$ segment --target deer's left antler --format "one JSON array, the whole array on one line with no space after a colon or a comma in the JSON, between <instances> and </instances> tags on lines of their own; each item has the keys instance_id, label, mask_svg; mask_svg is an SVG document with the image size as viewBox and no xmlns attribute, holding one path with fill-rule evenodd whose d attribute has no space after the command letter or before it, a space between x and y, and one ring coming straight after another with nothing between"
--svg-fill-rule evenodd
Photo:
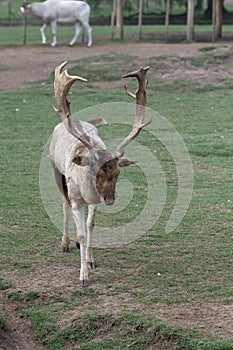
<instances>
[{"instance_id":1,"label":"deer's left antler","mask_svg":"<svg viewBox=\"0 0 233 350\"><path fill-rule=\"evenodd\" d=\"M136 111L134 123L132 129L130 133L118 146L115 153L118 157L122 157L124 153L124 149L131 141L135 139L140 132L142 128L146 127L152 120L147 121L149 122L144 122L145 115L146 99L146 90L148 83L147 71L151 68L148 66L144 68L142 67L136 71L123 75L122 78L136 77L138 81L138 89L135 94L129 92L127 84L123 86L127 94L128 95L136 100Z\"/></svg>"}]
</instances>

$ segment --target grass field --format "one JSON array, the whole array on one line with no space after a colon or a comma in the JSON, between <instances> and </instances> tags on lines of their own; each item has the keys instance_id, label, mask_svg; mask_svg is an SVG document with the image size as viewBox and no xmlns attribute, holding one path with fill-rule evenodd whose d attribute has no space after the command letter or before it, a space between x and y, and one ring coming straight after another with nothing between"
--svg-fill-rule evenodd
<instances>
[{"instance_id":1,"label":"grass field","mask_svg":"<svg viewBox=\"0 0 233 350\"><path fill-rule=\"evenodd\" d=\"M15 26L0 26L0 46L4 47L15 46L21 46L24 40L23 31L23 25L17 25ZM142 42L165 42L165 25L142 25ZM111 26L99 26L95 25L93 28L93 42L96 44L110 43L112 34L111 31ZM28 25L27 32L26 42L28 46L41 44L40 25L38 21L36 25ZM185 42L186 38L186 25L169 25L169 40L175 42ZM113 43L138 41L138 27L134 25L124 25L124 39L120 41L116 38L116 32L114 35ZM58 25L57 32L57 36L58 44L67 44L74 34L74 26L62 26ZM195 25L195 39L198 41L204 40L205 41L212 41L212 31L213 29L211 25ZM224 40L232 40L232 25L222 25L222 35ZM46 30L47 44L52 43L52 38L51 28L49 25ZM80 43L82 39L80 35L77 42ZM85 31L85 40L87 40L87 35Z\"/></svg>"},{"instance_id":2,"label":"grass field","mask_svg":"<svg viewBox=\"0 0 233 350\"><path fill-rule=\"evenodd\" d=\"M214 307L225 321L223 310L232 310L232 211L233 207L232 184L232 141L233 137L232 98L233 81L231 76L213 83L190 82L188 78L166 81L153 77L153 70L159 69L165 57L149 57L146 63L152 66L148 93L148 106L170 121L184 140L192 160L194 172L194 190L189 208L181 224L170 234L165 233L165 227L174 205L178 189L178 178L174 161L164 145L144 131L137 140L155 154L165 174L168 193L163 211L157 223L137 242L115 249L95 249L97 268L91 275L91 286L83 290L78 287L78 253L74 247L69 255L60 254L60 234L53 225L44 209L40 196L38 175L41 156L45 145L56 123L51 106L54 102L52 83L52 72L46 81L33 84L28 88L15 91L0 91L1 103L0 107L1 123L0 135L1 145L1 271L0 288L10 309L14 309L23 318L30 319L36 338L48 348L55 350L125 349L232 350L233 339L217 329L207 310ZM130 70L132 58L130 54L108 58L101 56L77 62L72 72L84 66L83 75L88 75L90 84L74 87L72 91L72 110L76 111L102 103L119 101L128 102L128 98L119 88L106 88L91 84L95 81L114 81L113 70L116 77ZM197 66L204 69L227 67L232 63L232 49L222 55L209 50L197 58L190 57L185 61L191 72ZM144 203L146 194L140 189L146 187L146 179L140 176L138 167L134 166L121 174L133 184L135 191L135 203ZM114 225L122 225L135 214L135 207L127 206L120 217L101 215L99 220L108 226L114 218ZM99 130L103 138L123 137L127 131L121 124L113 130L107 125ZM10 328L7 313L3 312L0 318L0 331ZM186 310L187 318L182 319L177 310ZM200 316L190 313L196 307ZM172 64L179 59L173 56Z\"/></svg>"}]
</instances>

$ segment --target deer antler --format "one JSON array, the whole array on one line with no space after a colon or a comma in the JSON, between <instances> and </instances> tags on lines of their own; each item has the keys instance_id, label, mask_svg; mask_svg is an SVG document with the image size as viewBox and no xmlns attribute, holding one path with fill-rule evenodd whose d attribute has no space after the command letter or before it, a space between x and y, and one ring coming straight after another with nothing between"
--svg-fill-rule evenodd
<instances>
[{"instance_id":1,"label":"deer antler","mask_svg":"<svg viewBox=\"0 0 233 350\"><path fill-rule=\"evenodd\" d=\"M132 77L136 77L138 81L138 89L135 95L128 90L128 85L124 85L124 88L127 94L128 95L136 100L136 113L134 123L132 129L130 133L118 146L115 153L118 157L122 157L124 153L124 149L132 140L136 138L139 133L140 133L141 129L150 124L152 120L144 123L145 114L146 98L146 88L148 84L148 77L146 76L147 72L150 68L150 66L143 68L141 66L139 70L123 75L122 78Z\"/></svg>"},{"instance_id":2,"label":"deer antler","mask_svg":"<svg viewBox=\"0 0 233 350\"><path fill-rule=\"evenodd\" d=\"M74 123L71 119L70 103L67 99L67 94L75 81L80 80L86 82L87 80L81 77L68 74L67 70L63 70L66 65L67 65L68 61L65 61L55 69L54 89L55 95L56 100L58 105L58 108L53 107L55 112L64 123L68 131L75 137L79 140L89 149L93 148L90 142L89 143L89 138L83 129L82 125L78 120Z\"/></svg>"},{"instance_id":3,"label":"deer antler","mask_svg":"<svg viewBox=\"0 0 233 350\"><path fill-rule=\"evenodd\" d=\"M56 114L58 115L63 122L71 115L70 107L70 103L67 101L66 97L71 87L76 80L87 81L87 80L81 77L77 76L72 76L68 74L67 70L62 71L65 67L69 61L65 61L55 69L54 89L55 95L56 100L59 107L58 109L55 109Z\"/></svg>"}]
</instances>

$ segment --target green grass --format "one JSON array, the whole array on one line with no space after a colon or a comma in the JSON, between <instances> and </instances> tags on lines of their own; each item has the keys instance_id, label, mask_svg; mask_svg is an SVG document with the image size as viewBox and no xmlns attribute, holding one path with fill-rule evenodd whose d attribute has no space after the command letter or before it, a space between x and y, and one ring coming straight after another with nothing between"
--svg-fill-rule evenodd
<instances>
[{"instance_id":1,"label":"green grass","mask_svg":"<svg viewBox=\"0 0 233 350\"><path fill-rule=\"evenodd\" d=\"M0 132L2 164L1 169L1 269L5 272L0 284L0 289L7 293L7 302L14 304L22 314L29 317L38 340L50 349L76 349L144 349L154 345L155 349L220 350L230 350L233 346L232 339L222 338L177 325L171 325L161 321L157 306L170 307L186 305L201 305L206 303L231 306L232 300L232 138L233 124L231 78L221 85L197 85L183 80L167 83L153 79L153 72L164 58L149 58L147 64L152 64L150 83L148 87L148 106L167 118L176 128L184 140L192 159L194 170L194 189L191 204L181 224L170 234L165 234L165 228L176 198L178 186L176 169L172 158L164 145L145 131L138 137L138 141L154 151L165 174L168 192L165 207L156 225L140 240L132 244L115 249L94 250L98 267L90 277L91 286L86 289L78 289L78 255L72 246L71 254L63 255L59 253L60 234L52 224L42 205L38 181L39 164L43 148L57 121L51 107L54 103L51 76L42 84L33 84L31 88L14 91L0 91L1 128ZM99 75L104 76L107 81L113 81L112 69L116 66L116 78L130 69L130 55L116 56L111 57L101 56L75 62L73 73L86 63L83 71L89 79L89 85L73 86L71 98L73 111L105 102L120 101L125 102L129 99L120 88L102 89L92 86L91 82L100 80ZM146 180L139 168L134 166L123 171L122 178L128 178L134 185L136 203L144 203ZM122 225L135 216L133 201L126 209L115 215L100 214L97 220L106 225ZM229 64L231 56L226 55L216 58L214 52L203 52L201 59L190 58L189 63L194 66L198 63L202 67ZM99 129L103 139L125 136L128 130L117 123L114 129L107 125ZM44 283L22 291L16 288L20 280L28 282L28 278L38 278ZM50 277L64 272L67 268L67 276L61 275L59 282L47 280L47 269Z\"/></svg>"},{"instance_id":2,"label":"green grass","mask_svg":"<svg viewBox=\"0 0 233 350\"><path fill-rule=\"evenodd\" d=\"M16 45L21 46L23 42L23 25L18 25L14 26L0 26L0 46L9 46ZM143 25L142 29L142 33L146 38L147 41L156 42L164 42L165 32L165 25ZM95 45L107 43L111 40L111 26L101 26L93 25L93 42ZM27 32L27 46L33 46L41 45L41 37L39 29L40 27L40 22L36 22L37 25L28 25ZM58 47L59 50L59 45L66 45L74 34L74 26L62 26L58 25L57 31ZM124 25L124 39L119 42L138 42L138 27L134 25ZM186 25L169 25L169 33L173 35L183 35L185 41L186 29ZM212 25L195 25L195 33L200 34L208 34L211 41ZM52 35L50 26L48 26L46 30L47 43L48 49L52 40ZM223 25L222 29L223 33L232 33L232 25ZM80 36L76 45L82 45ZM119 41L115 35L113 43L118 43ZM85 41L87 37L85 32Z\"/></svg>"},{"instance_id":3,"label":"green grass","mask_svg":"<svg viewBox=\"0 0 233 350\"><path fill-rule=\"evenodd\" d=\"M12 286L11 283L3 281L4 280L0 279L0 290L7 290L8 289Z\"/></svg>"},{"instance_id":4,"label":"green grass","mask_svg":"<svg viewBox=\"0 0 233 350\"><path fill-rule=\"evenodd\" d=\"M124 349L128 348L137 349L144 349L148 346L157 345L159 349L171 349L171 347L175 349L200 350L214 349L219 350L231 350L231 344L227 341L221 342L215 341L210 338L204 340L200 338L200 334L195 331L191 331L181 327L171 327L161 322L150 319L146 320L139 315L127 312L119 314L115 318L110 314L102 315L94 313L88 314L84 316L77 316L72 322L72 327L60 330L54 324L54 319L47 313L43 313L34 311L31 314L33 321L32 321L37 331L38 337L43 340L45 345L52 349L62 349L68 346L77 345L81 343L80 349L87 350L95 349L99 350L108 349ZM166 340L166 345L163 347L164 340ZM122 341L118 342L121 337Z\"/></svg>"},{"instance_id":5,"label":"green grass","mask_svg":"<svg viewBox=\"0 0 233 350\"><path fill-rule=\"evenodd\" d=\"M7 330L9 326L8 320L5 316L1 316L0 314L0 330Z\"/></svg>"}]
</instances>

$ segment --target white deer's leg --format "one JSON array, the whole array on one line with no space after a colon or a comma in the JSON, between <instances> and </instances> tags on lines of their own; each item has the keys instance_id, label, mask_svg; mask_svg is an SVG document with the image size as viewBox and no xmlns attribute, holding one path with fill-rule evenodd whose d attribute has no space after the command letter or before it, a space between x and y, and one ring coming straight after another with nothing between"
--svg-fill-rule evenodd
<instances>
[{"instance_id":1,"label":"white deer's leg","mask_svg":"<svg viewBox=\"0 0 233 350\"><path fill-rule=\"evenodd\" d=\"M56 32L57 34L57 23L56 21L52 21L51 24L52 33L53 39L51 46L54 47L57 45Z\"/></svg>"},{"instance_id":2,"label":"white deer's leg","mask_svg":"<svg viewBox=\"0 0 233 350\"><path fill-rule=\"evenodd\" d=\"M62 243L61 241L62 251L65 253L70 252L69 247L70 241L68 233L68 217L69 205L65 197L63 197L63 218L64 216L63 223L64 227L63 230Z\"/></svg>"},{"instance_id":3,"label":"white deer's leg","mask_svg":"<svg viewBox=\"0 0 233 350\"><path fill-rule=\"evenodd\" d=\"M92 44L92 28L89 24L89 23L84 21L83 23L82 23L85 28L86 28L88 36L88 42L87 46L90 47Z\"/></svg>"},{"instance_id":4,"label":"white deer's leg","mask_svg":"<svg viewBox=\"0 0 233 350\"><path fill-rule=\"evenodd\" d=\"M44 23L40 29L42 40L42 44L46 44L46 40L45 31L47 25Z\"/></svg>"},{"instance_id":5,"label":"white deer's leg","mask_svg":"<svg viewBox=\"0 0 233 350\"><path fill-rule=\"evenodd\" d=\"M87 238L86 251L86 255L87 265L89 269L94 269L95 267L93 255L92 250L92 236L95 222L95 218L96 214L97 206L93 205L89 205L88 209L87 226Z\"/></svg>"},{"instance_id":6,"label":"white deer's leg","mask_svg":"<svg viewBox=\"0 0 233 350\"><path fill-rule=\"evenodd\" d=\"M86 260L86 253L85 255L86 249L86 234L85 225L84 212L84 208L82 207L78 207L73 201L72 206L72 211L74 220L76 225L77 235L77 242L79 243L80 249L81 266L80 269L80 285L83 286L88 286L88 272Z\"/></svg>"},{"instance_id":7,"label":"white deer's leg","mask_svg":"<svg viewBox=\"0 0 233 350\"><path fill-rule=\"evenodd\" d=\"M69 46L73 46L75 43L80 33L80 29L81 29L80 23L75 23L75 34L71 41L70 40Z\"/></svg>"}]
</instances>

